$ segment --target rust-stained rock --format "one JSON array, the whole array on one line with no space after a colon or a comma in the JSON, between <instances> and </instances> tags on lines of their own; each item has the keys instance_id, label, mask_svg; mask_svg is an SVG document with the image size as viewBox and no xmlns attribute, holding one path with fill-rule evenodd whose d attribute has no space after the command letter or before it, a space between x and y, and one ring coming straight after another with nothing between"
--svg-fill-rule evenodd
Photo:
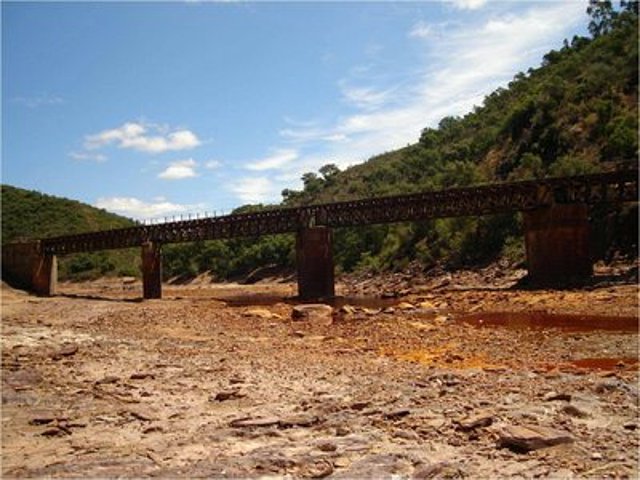
<instances>
[{"instance_id":1,"label":"rust-stained rock","mask_svg":"<svg viewBox=\"0 0 640 480\"><path fill-rule=\"evenodd\" d=\"M443 461L419 469L414 472L412 478L416 480L437 479L435 478L450 479L466 478L465 473L460 466L454 463Z\"/></svg>"},{"instance_id":2,"label":"rust-stained rock","mask_svg":"<svg viewBox=\"0 0 640 480\"><path fill-rule=\"evenodd\" d=\"M78 352L79 348L77 344L73 343L67 343L62 345L59 349L52 353L51 356L54 360L58 360L62 358L62 357L66 357L74 355Z\"/></svg>"},{"instance_id":3,"label":"rust-stained rock","mask_svg":"<svg viewBox=\"0 0 640 480\"><path fill-rule=\"evenodd\" d=\"M475 429L489 426L493 423L494 417L491 413L485 412L481 412L474 415L457 421L458 426L459 430L466 431L474 430Z\"/></svg>"},{"instance_id":4,"label":"rust-stained rock","mask_svg":"<svg viewBox=\"0 0 640 480\"><path fill-rule=\"evenodd\" d=\"M505 425L497 429L499 439L498 444L501 447L510 449L519 452L525 452L567 443L572 443L574 440L572 436L566 432L560 431L545 427L534 425L525 426Z\"/></svg>"},{"instance_id":5,"label":"rust-stained rock","mask_svg":"<svg viewBox=\"0 0 640 480\"><path fill-rule=\"evenodd\" d=\"M229 425L234 428L243 428L264 427L268 427L278 425L280 421L280 419L276 417L266 417L252 418L241 418L231 421Z\"/></svg>"},{"instance_id":6,"label":"rust-stained rock","mask_svg":"<svg viewBox=\"0 0 640 480\"><path fill-rule=\"evenodd\" d=\"M120 379L118 376L110 375L102 378L96 381L95 384L99 385L104 384L111 384L116 383L120 381Z\"/></svg>"},{"instance_id":7,"label":"rust-stained rock","mask_svg":"<svg viewBox=\"0 0 640 480\"><path fill-rule=\"evenodd\" d=\"M313 425L319 422L319 418L315 415L309 414L298 414L296 415L292 415L284 418L279 421L279 425L283 428L300 427L308 427Z\"/></svg>"},{"instance_id":8,"label":"rust-stained rock","mask_svg":"<svg viewBox=\"0 0 640 480\"><path fill-rule=\"evenodd\" d=\"M326 477L330 475L334 472L334 468L332 463L325 459L319 459L303 468L302 476L309 478L322 478Z\"/></svg>"},{"instance_id":9,"label":"rust-stained rock","mask_svg":"<svg viewBox=\"0 0 640 480\"><path fill-rule=\"evenodd\" d=\"M432 303L428 301L421 301L417 306L419 309L427 311L433 312L437 310L437 307Z\"/></svg>"},{"instance_id":10,"label":"rust-stained rock","mask_svg":"<svg viewBox=\"0 0 640 480\"><path fill-rule=\"evenodd\" d=\"M410 410L405 408L399 408L401 409L392 410L385 413L384 416L386 418L392 420L398 419L406 416L410 414Z\"/></svg>"},{"instance_id":11,"label":"rust-stained rock","mask_svg":"<svg viewBox=\"0 0 640 480\"><path fill-rule=\"evenodd\" d=\"M133 380L137 380L152 379L156 378L154 374L149 372L138 372L130 375L130 379Z\"/></svg>"},{"instance_id":12,"label":"rust-stained rock","mask_svg":"<svg viewBox=\"0 0 640 480\"><path fill-rule=\"evenodd\" d=\"M416 308L415 305L412 304L408 302L402 302L397 305L396 306L397 309L406 311L407 310L413 310Z\"/></svg>"},{"instance_id":13,"label":"rust-stained rock","mask_svg":"<svg viewBox=\"0 0 640 480\"><path fill-rule=\"evenodd\" d=\"M242 398L246 396L246 393L242 392L238 389L227 390L221 391L212 396L210 400L220 402L228 400Z\"/></svg>"},{"instance_id":14,"label":"rust-stained rock","mask_svg":"<svg viewBox=\"0 0 640 480\"><path fill-rule=\"evenodd\" d=\"M69 430L65 429L55 426L47 429L40 433L41 436L45 436L49 437L60 436L69 435Z\"/></svg>"},{"instance_id":15,"label":"rust-stained rock","mask_svg":"<svg viewBox=\"0 0 640 480\"><path fill-rule=\"evenodd\" d=\"M128 413L135 418L139 420L146 421L153 421L157 419L157 415L153 411L146 409L142 407L136 407L138 408L128 410Z\"/></svg>"},{"instance_id":16,"label":"rust-stained rock","mask_svg":"<svg viewBox=\"0 0 640 480\"><path fill-rule=\"evenodd\" d=\"M50 410L37 410L32 413L31 418L32 419L28 422L32 425L45 425L53 422L57 420L66 420L66 417L64 415L60 415Z\"/></svg>"}]
</instances>

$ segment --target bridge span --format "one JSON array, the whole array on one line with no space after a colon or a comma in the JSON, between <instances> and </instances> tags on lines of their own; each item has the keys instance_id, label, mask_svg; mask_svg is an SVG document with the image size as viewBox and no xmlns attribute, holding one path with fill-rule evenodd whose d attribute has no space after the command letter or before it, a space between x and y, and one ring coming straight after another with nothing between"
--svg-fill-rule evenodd
<instances>
[{"instance_id":1,"label":"bridge span","mask_svg":"<svg viewBox=\"0 0 640 480\"><path fill-rule=\"evenodd\" d=\"M262 211L109 230L62 236L6 245L3 249L3 276L41 295L55 294L57 271L56 256L90 251L136 247L142 247L143 298L161 298L162 263L161 246L165 244L293 232L297 234L296 247L299 297L306 299L334 296L332 233L334 228L424 220L447 217L476 216L523 211L527 262L530 277L536 282L549 283L592 274L589 240L589 209L597 204L638 202L638 169L606 173L485 185L296 207L277 207Z\"/></svg>"}]
</instances>

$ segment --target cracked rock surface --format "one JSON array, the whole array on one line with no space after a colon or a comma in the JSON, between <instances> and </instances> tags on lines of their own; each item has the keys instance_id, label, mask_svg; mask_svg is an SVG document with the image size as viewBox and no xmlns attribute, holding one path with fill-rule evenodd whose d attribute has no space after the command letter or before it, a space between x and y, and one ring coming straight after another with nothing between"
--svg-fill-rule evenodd
<instances>
[{"instance_id":1,"label":"cracked rock surface","mask_svg":"<svg viewBox=\"0 0 640 480\"><path fill-rule=\"evenodd\" d=\"M619 320L637 315L637 285L620 285L569 291L537 291L464 289L441 292L422 291L374 305L335 306L330 321L292 318L294 288L292 284L166 286L164 300L137 301L138 292L108 282L61 286L62 296L40 299L2 285L2 477L242 477L287 476L295 478L570 478L595 477L638 478L638 336L637 323ZM545 322L492 322L488 311L573 314L570 324ZM607 325L587 321L591 312L616 317ZM253 294L257 303L232 301Z\"/></svg>"}]
</instances>

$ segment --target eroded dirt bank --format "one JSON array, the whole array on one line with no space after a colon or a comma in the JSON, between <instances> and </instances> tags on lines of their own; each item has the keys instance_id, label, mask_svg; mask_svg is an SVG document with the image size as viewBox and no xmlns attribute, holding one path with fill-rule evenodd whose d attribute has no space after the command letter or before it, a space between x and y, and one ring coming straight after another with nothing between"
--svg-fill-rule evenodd
<instances>
[{"instance_id":1,"label":"eroded dirt bank","mask_svg":"<svg viewBox=\"0 0 640 480\"><path fill-rule=\"evenodd\" d=\"M334 315L293 321L292 317L294 285L282 284L166 287L164 300L137 302L139 285L98 282L85 285L62 285L63 297L37 298L3 286L2 369L2 477L41 476L112 477L247 477L270 476L357 478L405 477L430 478L561 477L638 477L638 370L637 285L612 285L572 291L414 288L407 296L356 307L336 307ZM498 320L484 312L529 312L534 317L507 316ZM579 315L559 321L543 316L544 312ZM615 316L617 320L588 318L584 315ZM248 305L247 293L263 305ZM347 293L353 289L343 285L338 292Z\"/></svg>"}]
</instances>

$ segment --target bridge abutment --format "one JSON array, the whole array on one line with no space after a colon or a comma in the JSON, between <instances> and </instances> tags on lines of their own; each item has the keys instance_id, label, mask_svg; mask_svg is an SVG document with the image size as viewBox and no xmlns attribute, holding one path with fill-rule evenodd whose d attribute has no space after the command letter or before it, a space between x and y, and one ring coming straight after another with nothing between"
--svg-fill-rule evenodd
<instances>
[{"instance_id":1,"label":"bridge abutment","mask_svg":"<svg viewBox=\"0 0 640 480\"><path fill-rule=\"evenodd\" d=\"M303 300L330 298L335 296L333 250L332 246L333 234L330 228L322 226L316 226L300 229L297 234L296 241L296 248L298 295Z\"/></svg>"},{"instance_id":2,"label":"bridge abutment","mask_svg":"<svg viewBox=\"0 0 640 480\"><path fill-rule=\"evenodd\" d=\"M154 242L147 242L142 245L142 266L143 288L143 299L159 299L162 295L162 265L161 244Z\"/></svg>"},{"instance_id":3,"label":"bridge abutment","mask_svg":"<svg viewBox=\"0 0 640 480\"><path fill-rule=\"evenodd\" d=\"M588 206L584 204L569 204L565 205L555 204L551 206L529 211L523 213L524 221L526 252L529 277L536 284L552 284L561 283L569 280L588 277L593 274L593 266L590 249L590 228L588 220Z\"/></svg>"}]
</instances>

